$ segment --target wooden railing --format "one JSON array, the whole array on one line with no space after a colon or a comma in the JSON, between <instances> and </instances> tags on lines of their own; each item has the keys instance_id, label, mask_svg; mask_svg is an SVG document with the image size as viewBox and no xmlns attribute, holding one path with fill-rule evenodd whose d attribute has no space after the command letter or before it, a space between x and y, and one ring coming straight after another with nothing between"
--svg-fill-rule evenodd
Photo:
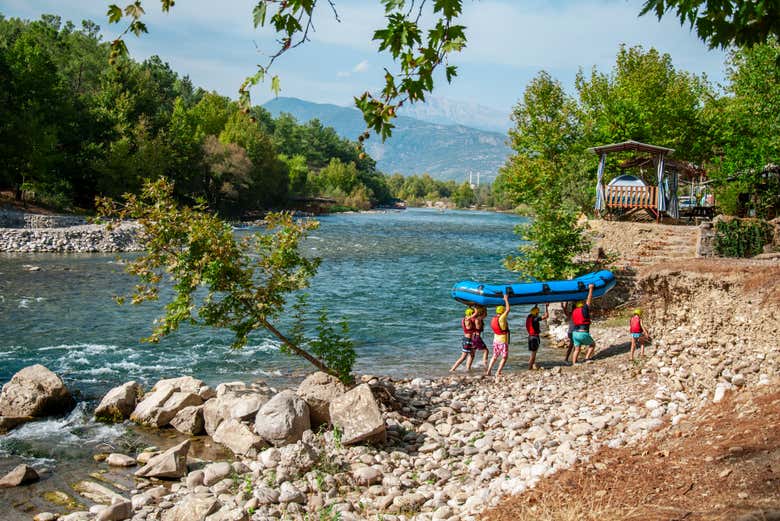
<instances>
[{"instance_id":1,"label":"wooden railing","mask_svg":"<svg viewBox=\"0 0 780 521\"><path fill-rule=\"evenodd\" d=\"M606 208L640 208L655 209L657 205L657 187L653 186L607 186L605 189Z\"/></svg>"}]
</instances>

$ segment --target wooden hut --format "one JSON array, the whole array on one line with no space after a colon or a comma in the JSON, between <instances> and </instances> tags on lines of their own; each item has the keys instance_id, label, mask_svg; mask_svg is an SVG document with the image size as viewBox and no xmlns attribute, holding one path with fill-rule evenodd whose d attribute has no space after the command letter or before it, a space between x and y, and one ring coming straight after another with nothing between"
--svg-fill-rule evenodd
<instances>
[{"instance_id":1,"label":"wooden hut","mask_svg":"<svg viewBox=\"0 0 780 521\"><path fill-rule=\"evenodd\" d=\"M626 217L638 212L647 213L658 222L665 216L678 221L681 215L678 195L678 188L681 176L685 179L700 178L705 174L702 170L689 163L671 159L674 149L632 141L623 142L595 147L588 150L599 156L595 207L597 215L605 217ZM619 163L618 167L623 171L630 169L638 169L638 175L628 175L622 172L605 185L605 171L607 155L614 152L636 152L635 156Z\"/></svg>"}]
</instances>

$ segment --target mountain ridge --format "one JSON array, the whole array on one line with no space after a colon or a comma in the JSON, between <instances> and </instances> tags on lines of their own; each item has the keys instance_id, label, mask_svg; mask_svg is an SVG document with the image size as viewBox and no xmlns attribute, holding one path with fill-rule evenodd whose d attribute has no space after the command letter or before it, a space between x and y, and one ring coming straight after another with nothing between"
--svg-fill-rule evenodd
<instances>
[{"instance_id":1,"label":"mountain ridge","mask_svg":"<svg viewBox=\"0 0 780 521\"><path fill-rule=\"evenodd\" d=\"M437 179L462 181L478 174L486 181L494 179L499 169L505 162L511 151L505 142L506 136L497 132L486 131L463 125L447 125L428 122L406 116L400 115L396 118L392 137L383 143L375 134L365 144L366 151L376 160L378 169L389 174L398 172L407 175L427 173ZM275 117L283 113L289 113L301 123L317 118L325 125L333 127L340 136L353 140L366 130L362 115L357 109L280 96L267 102L262 106Z\"/></svg>"}]
</instances>

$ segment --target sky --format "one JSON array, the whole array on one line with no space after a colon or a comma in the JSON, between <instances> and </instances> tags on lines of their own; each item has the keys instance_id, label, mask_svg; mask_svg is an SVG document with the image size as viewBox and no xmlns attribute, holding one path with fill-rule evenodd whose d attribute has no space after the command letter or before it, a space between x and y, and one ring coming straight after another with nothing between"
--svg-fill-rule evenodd
<instances>
[{"instance_id":1,"label":"sky","mask_svg":"<svg viewBox=\"0 0 780 521\"><path fill-rule=\"evenodd\" d=\"M620 44L653 47L672 56L675 67L706 76L715 84L724 82L724 51L712 51L672 15L658 21L654 15L638 16L643 0L538 0L522 1L500 0L465 0L461 23L467 27L468 48L451 58L450 64L459 66L458 77L449 85L441 77L434 92L437 97L476 103L508 113L521 97L527 83L543 69L559 80L567 91L574 93L574 79L579 69L611 71ZM254 2L247 0L179 0L169 13L161 13L159 0L143 0L149 34L137 38L131 35L126 38L131 55L138 60L157 54L181 75L189 75L196 85L235 98L240 83L277 48L270 28L254 29L251 14ZM341 22L336 21L327 2L321 1L315 13L315 29L310 42L283 55L274 65L272 72L281 76L281 94L316 102L350 105L353 97L367 90L377 90L383 79L383 67L392 67L392 61L377 52L372 33L383 25L383 11L379 0L334 0ZM85 18L99 23L106 41L115 38L121 27L107 24L106 9L111 0L0 0L0 14L34 20L47 12L78 23ZM260 104L273 97L269 82L252 90L252 102Z\"/></svg>"}]
</instances>

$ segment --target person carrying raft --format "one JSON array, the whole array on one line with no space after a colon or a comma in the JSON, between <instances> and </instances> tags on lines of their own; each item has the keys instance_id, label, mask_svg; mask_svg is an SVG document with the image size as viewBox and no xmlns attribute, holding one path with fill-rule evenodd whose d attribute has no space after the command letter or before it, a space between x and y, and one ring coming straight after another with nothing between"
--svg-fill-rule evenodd
<instances>
[{"instance_id":1,"label":"person carrying raft","mask_svg":"<svg viewBox=\"0 0 780 521\"><path fill-rule=\"evenodd\" d=\"M474 332L472 335L472 339L473 355L467 364L467 369L471 370L471 366L479 351L483 352L482 367L487 367L488 363L488 349L482 337L482 333L484 330L484 319L488 313L484 306L475 306L476 310L475 314L472 316L474 323Z\"/></svg>"},{"instance_id":2,"label":"person carrying raft","mask_svg":"<svg viewBox=\"0 0 780 521\"><path fill-rule=\"evenodd\" d=\"M508 315L510 310L510 306L507 294L504 294L504 300L505 306L498 306L496 309L496 314L491 321L491 327L494 333L493 348L493 355L484 375L490 375L493 366L499 357L501 358L495 375L496 380L500 379L501 372L507 361L510 337L510 333L508 323Z\"/></svg>"},{"instance_id":3,"label":"person carrying raft","mask_svg":"<svg viewBox=\"0 0 780 521\"><path fill-rule=\"evenodd\" d=\"M547 320L549 316L549 304L545 304L545 312L540 318L539 313L540 311L538 306L534 305L526 318L526 328L528 335L528 346L530 353L528 368L530 370L539 369L535 362L537 352L540 346L541 320Z\"/></svg>"},{"instance_id":4,"label":"person carrying raft","mask_svg":"<svg viewBox=\"0 0 780 521\"><path fill-rule=\"evenodd\" d=\"M461 348L461 355L449 371L454 372L463 361L468 359L467 364L467 369L470 369L473 359L474 354L473 341L473 336L476 331L476 329L473 317L475 311L471 306L465 310L465 315L461 322L463 333Z\"/></svg>"},{"instance_id":5,"label":"person carrying raft","mask_svg":"<svg viewBox=\"0 0 780 521\"><path fill-rule=\"evenodd\" d=\"M574 330L572 334L572 338L574 346L574 352L572 358L572 366L577 363L580 350L583 345L588 346L585 356L585 361L589 361L593 356L596 347L595 342L589 332L591 322L590 313L590 306L592 302L592 297L594 284L589 284L589 289L587 298L585 302L579 301L575 304L575 308L572 312L572 321L574 325Z\"/></svg>"},{"instance_id":6,"label":"person carrying raft","mask_svg":"<svg viewBox=\"0 0 780 521\"><path fill-rule=\"evenodd\" d=\"M640 356L644 358L644 350L645 344L649 339L648 335L643 326L641 320L641 309L635 309L631 318L629 326L631 337L630 360L634 361L634 355L637 342L640 344Z\"/></svg>"}]
</instances>

